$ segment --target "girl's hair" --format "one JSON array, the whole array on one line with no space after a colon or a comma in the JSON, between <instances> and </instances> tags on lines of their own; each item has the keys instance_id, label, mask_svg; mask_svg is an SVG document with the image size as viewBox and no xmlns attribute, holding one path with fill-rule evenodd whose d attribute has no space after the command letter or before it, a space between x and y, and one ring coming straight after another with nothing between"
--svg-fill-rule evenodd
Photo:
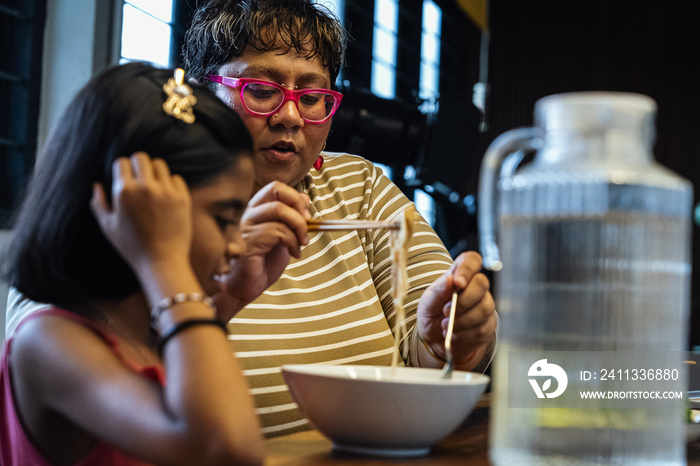
<instances>
[{"instance_id":1,"label":"girl's hair","mask_svg":"<svg viewBox=\"0 0 700 466\"><path fill-rule=\"evenodd\" d=\"M119 157L127 157L138 151L145 151L153 158L163 158L173 174L180 174L191 188L204 185L233 165L239 155L252 155L252 140L239 117L206 88L192 86L198 102L193 106L195 121L189 124L165 113L162 106L167 97L163 86L173 74L172 70L157 69L142 63L132 63L108 69L92 79L72 100L40 152L26 195L17 217L9 255L9 283L32 300L70 309L79 308L97 300L118 300L138 291L140 287L135 274L102 233L89 206L94 182L101 182L109 196L112 183L112 163Z\"/></svg>"},{"instance_id":2,"label":"girl's hair","mask_svg":"<svg viewBox=\"0 0 700 466\"><path fill-rule=\"evenodd\" d=\"M344 60L347 33L340 22L327 8L310 0L205 0L196 10L186 33L183 54L186 71L193 78L200 79L209 74L215 74L218 68L233 58L241 55L248 46L262 52L271 51L286 53L293 50L308 58L319 57L330 73L331 85L334 84Z\"/></svg>"}]
</instances>

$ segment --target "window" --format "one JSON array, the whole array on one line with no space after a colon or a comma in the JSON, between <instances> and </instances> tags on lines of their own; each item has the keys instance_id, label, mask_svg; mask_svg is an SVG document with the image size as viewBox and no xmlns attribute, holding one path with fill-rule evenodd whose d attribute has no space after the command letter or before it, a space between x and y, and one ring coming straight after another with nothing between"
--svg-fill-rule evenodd
<instances>
[{"instance_id":1,"label":"window","mask_svg":"<svg viewBox=\"0 0 700 466\"><path fill-rule=\"evenodd\" d=\"M317 0L316 4L317 3L323 5L327 8L343 23L344 13L343 15L345 4L345 0Z\"/></svg>"},{"instance_id":2,"label":"window","mask_svg":"<svg viewBox=\"0 0 700 466\"><path fill-rule=\"evenodd\" d=\"M422 14L421 55L419 82L419 97L424 100L420 107L423 112L428 113L436 110L436 99L439 93L440 44L442 13L440 8L431 0L424 0ZM414 200L417 209L432 226L436 224L436 208L435 201L427 192L417 188L414 192Z\"/></svg>"},{"instance_id":3,"label":"window","mask_svg":"<svg viewBox=\"0 0 700 466\"><path fill-rule=\"evenodd\" d=\"M121 58L120 63L141 60L150 62L156 66L167 67L173 67L171 45L173 33L173 0L125 0L123 4Z\"/></svg>"},{"instance_id":4,"label":"window","mask_svg":"<svg viewBox=\"0 0 700 466\"><path fill-rule=\"evenodd\" d=\"M19 203L24 187L34 164L37 138L41 87L41 66L46 5L46 0L25 1L21 0L4 0L0 6L0 40L3 45L0 49L0 228L9 227L13 214Z\"/></svg>"},{"instance_id":5,"label":"window","mask_svg":"<svg viewBox=\"0 0 700 466\"><path fill-rule=\"evenodd\" d=\"M430 103L438 96L439 90L440 46L440 41L442 13L440 8L431 0L424 0L423 5L421 42L421 60L419 82L419 97L427 101L422 109L426 112L433 111L435 106Z\"/></svg>"},{"instance_id":6,"label":"window","mask_svg":"<svg viewBox=\"0 0 700 466\"><path fill-rule=\"evenodd\" d=\"M381 98L394 99L395 93L398 17L398 5L397 0L375 0L374 21L372 47L371 86L370 91ZM384 173L388 178L393 179L392 167L379 163L375 163Z\"/></svg>"},{"instance_id":7,"label":"window","mask_svg":"<svg viewBox=\"0 0 700 466\"><path fill-rule=\"evenodd\" d=\"M398 6L398 0L375 0L372 61L371 78L371 90L375 95L385 98L391 99L395 97L396 60L397 52Z\"/></svg>"},{"instance_id":8,"label":"window","mask_svg":"<svg viewBox=\"0 0 700 466\"><path fill-rule=\"evenodd\" d=\"M341 24L344 24L344 18L345 0L316 0L316 4L317 3L326 7L330 11L337 17ZM341 69L337 77L335 82L336 86L342 86L343 79L343 70Z\"/></svg>"}]
</instances>

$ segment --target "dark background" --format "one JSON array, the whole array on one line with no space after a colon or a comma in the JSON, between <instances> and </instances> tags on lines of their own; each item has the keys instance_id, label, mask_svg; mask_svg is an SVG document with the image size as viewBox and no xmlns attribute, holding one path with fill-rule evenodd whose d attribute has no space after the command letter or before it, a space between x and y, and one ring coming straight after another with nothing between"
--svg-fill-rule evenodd
<instances>
[{"instance_id":1,"label":"dark background","mask_svg":"<svg viewBox=\"0 0 700 466\"><path fill-rule=\"evenodd\" d=\"M581 1L506 1L492 0L491 5L491 47L489 76L492 87L489 116L490 130L480 139L477 153L482 154L485 146L499 134L514 127L532 124L532 108L537 99L550 94L573 91L600 90L636 92L651 96L658 103L656 160L691 181L696 188L695 199L697 204L700 184L700 164L698 160L700 145L700 40L698 29L700 18L700 2L691 0L649 1L607 0ZM697 225L693 233L693 293L690 340L692 346L700 344L700 323L697 317L700 294L700 248ZM473 175L465 184L465 191L473 191L476 185Z\"/></svg>"}]
</instances>

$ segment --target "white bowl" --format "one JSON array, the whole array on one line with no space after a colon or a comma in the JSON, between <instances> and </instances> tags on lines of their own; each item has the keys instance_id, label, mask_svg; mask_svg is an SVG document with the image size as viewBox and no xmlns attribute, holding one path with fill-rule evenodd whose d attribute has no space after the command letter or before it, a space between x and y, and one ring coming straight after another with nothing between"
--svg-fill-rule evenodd
<instances>
[{"instance_id":1,"label":"white bowl","mask_svg":"<svg viewBox=\"0 0 700 466\"><path fill-rule=\"evenodd\" d=\"M431 446L450 434L465 420L488 384L490 377L476 373L455 371L449 380L440 379L441 370L433 369L398 367L392 376L392 368L381 366L282 365L282 373L294 399L302 411L317 429L332 440L335 450L374 456L419 456L428 454Z\"/></svg>"}]
</instances>

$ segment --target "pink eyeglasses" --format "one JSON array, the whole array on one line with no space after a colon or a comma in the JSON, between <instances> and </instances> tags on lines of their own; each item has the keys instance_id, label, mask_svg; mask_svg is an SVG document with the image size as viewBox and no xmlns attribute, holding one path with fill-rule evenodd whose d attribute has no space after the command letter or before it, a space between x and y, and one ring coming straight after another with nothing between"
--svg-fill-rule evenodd
<instances>
[{"instance_id":1,"label":"pink eyeglasses","mask_svg":"<svg viewBox=\"0 0 700 466\"><path fill-rule=\"evenodd\" d=\"M327 89L313 88L290 90L278 84L251 78L236 78L213 75L207 75L204 79L222 84L233 89L238 89L241 100L246 110L251 113L262 116L269 116L278 111L286 102L291 100L296 104L299 114L307 123L323 123L333 116L342 101L343 95L339 92Z\"/></svg>"}]
</instances>

